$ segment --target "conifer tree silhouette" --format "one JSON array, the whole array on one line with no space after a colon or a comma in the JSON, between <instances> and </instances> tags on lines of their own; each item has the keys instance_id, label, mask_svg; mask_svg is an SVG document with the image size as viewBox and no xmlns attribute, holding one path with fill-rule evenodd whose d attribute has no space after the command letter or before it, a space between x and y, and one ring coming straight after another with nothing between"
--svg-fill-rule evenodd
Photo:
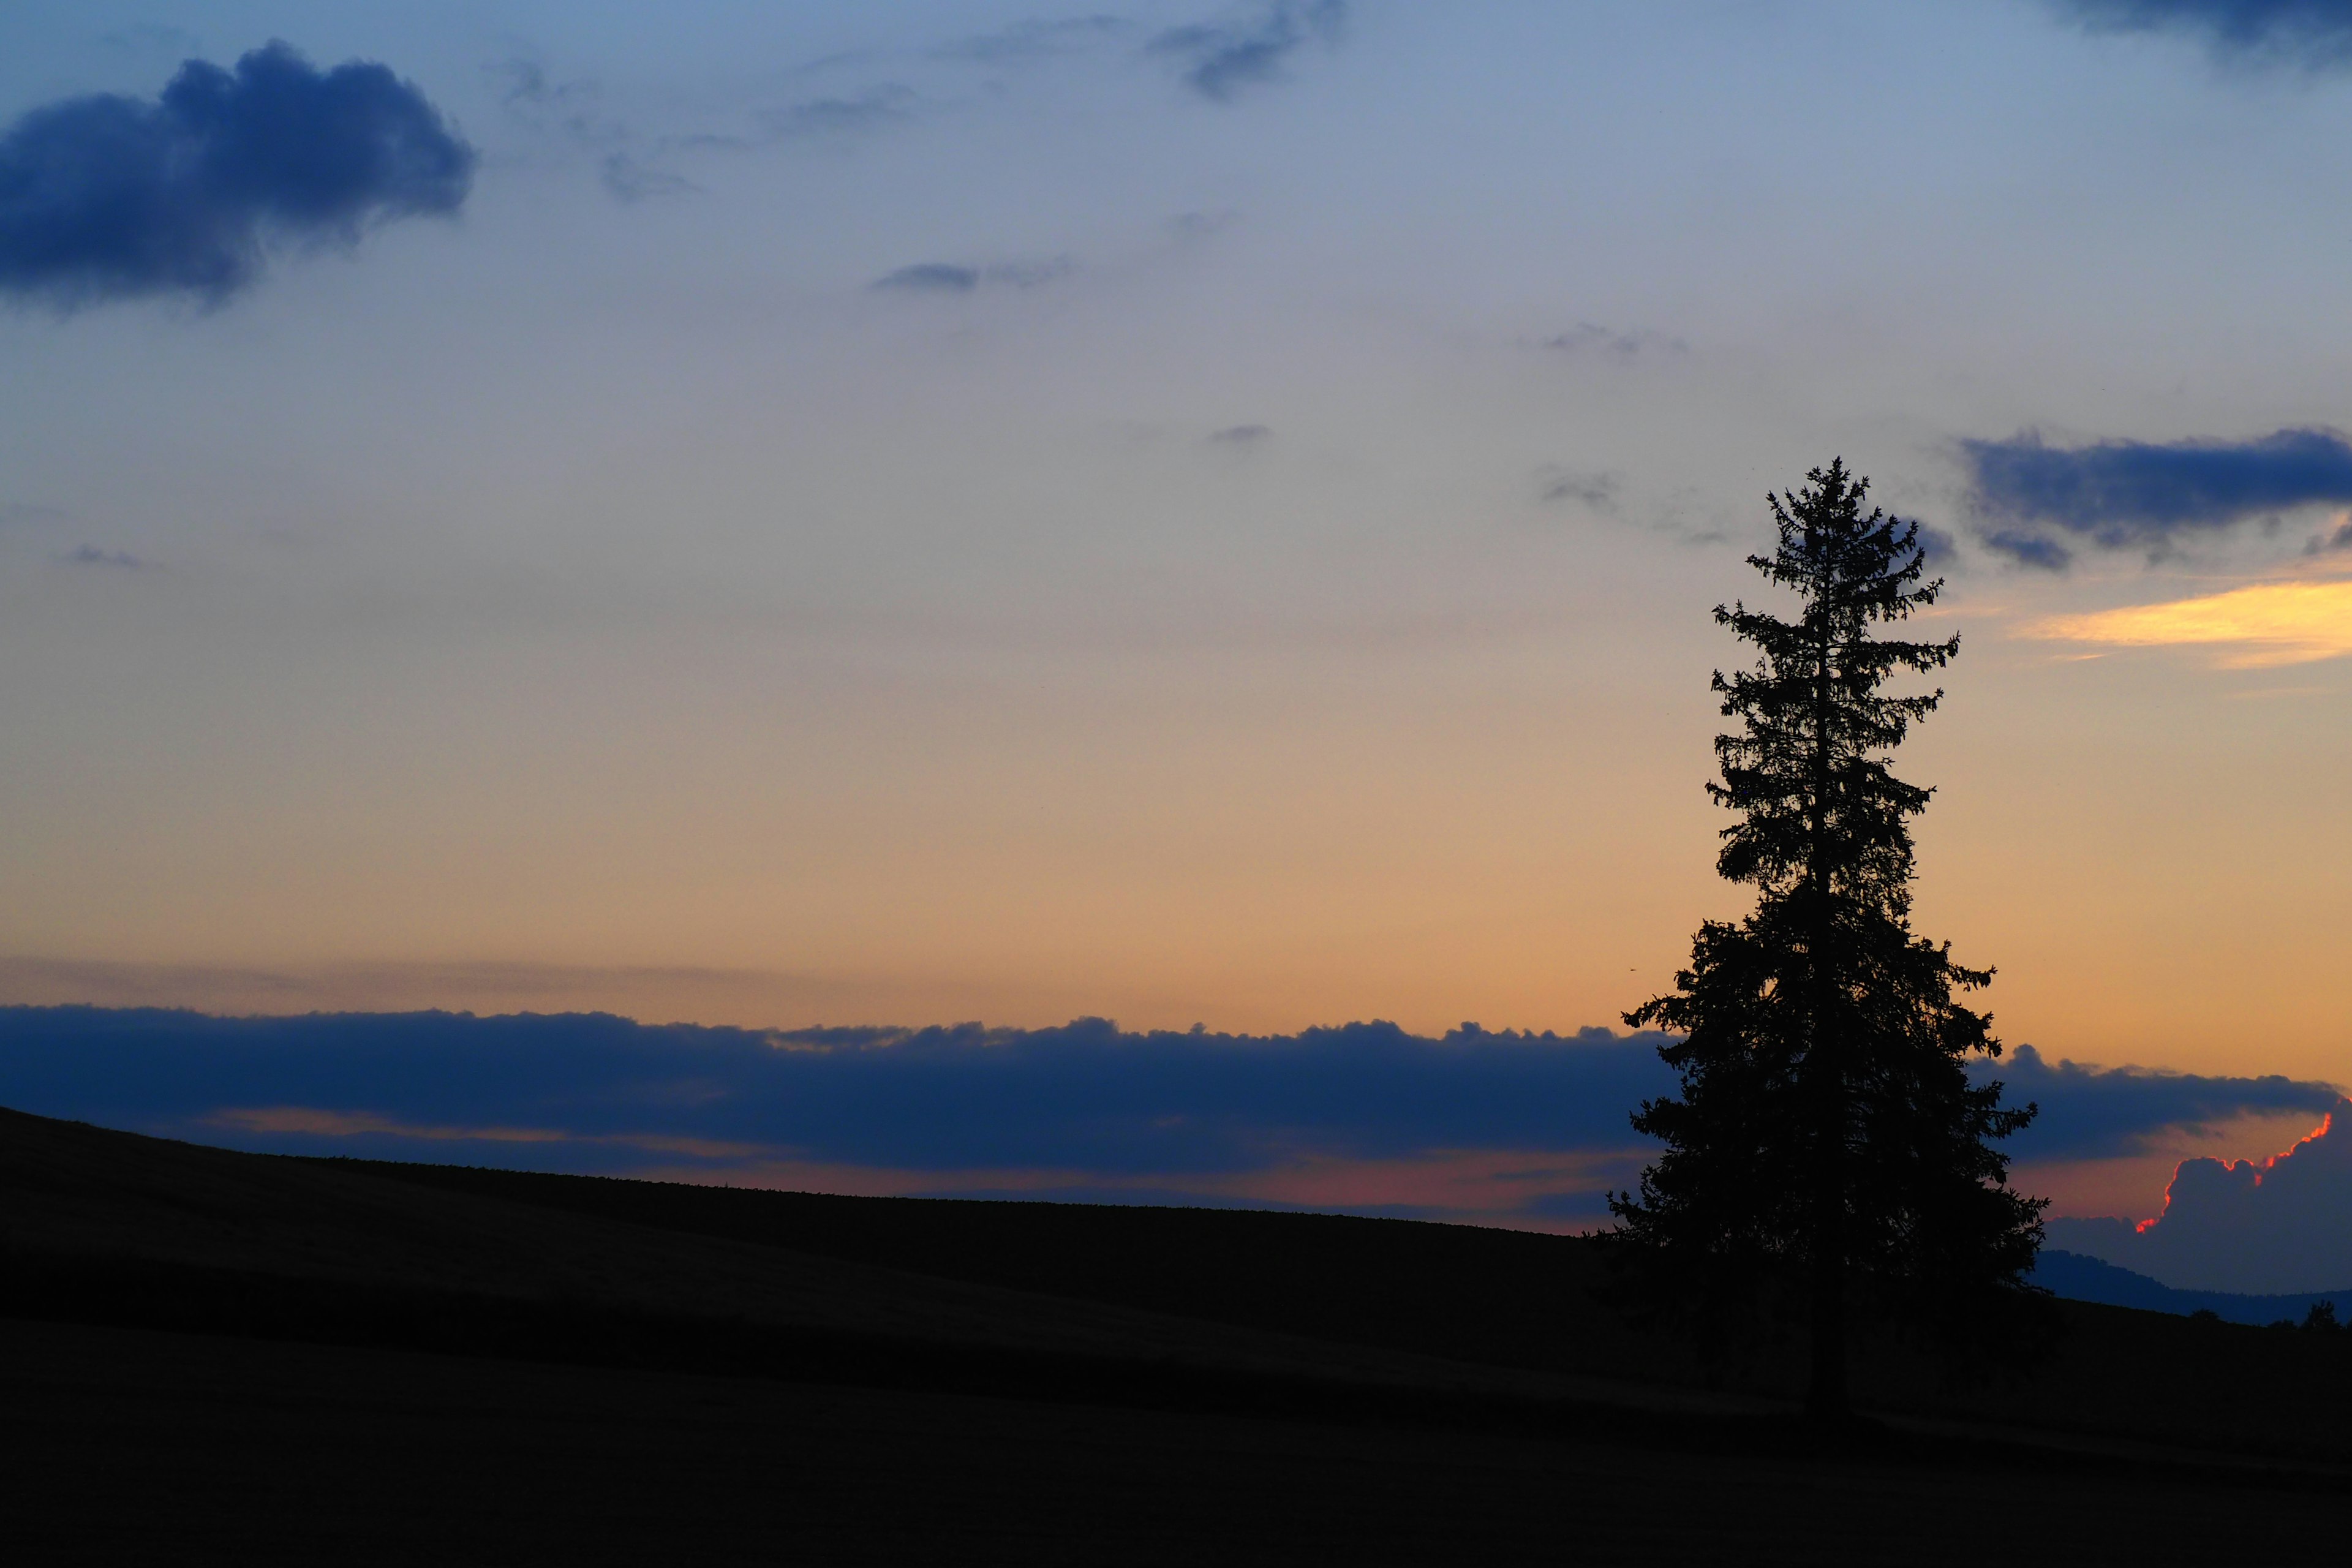
<instances>
[{"instance_id":1,"label":"conifer tree silhouette","mask_svg":"<svg viewBox=\"0 0 2352 1568\"><path fill-rule=\"evenodd\" d=\"M1666 1145L1634 1194L1612 1196L1621 1238L1724 1273L1773 1264L1801 1269L1808 1284L1811 1353L1808 1410L1827 1418L1846 1413L1848 1284L1862 1272L1916 1305L1965 1314L2030 1269L2041 1239L2042 1205L2007 1187L2008 1158L1990 1146L2031 1120L2036 1108L2002 1108L2000 1083L1971 1084L1966 1058L2000 1054L1988 1018L1955 999L1990 983L1991 971L1966 969L1909 926L1915 855L1908 825L1932 793L1894 776L1887 757L1944 695L1883 695L1890 676L1942 669L1959 644L1880 639L1873 631L1934 603L1942 581L1924 582L1918 524L1863 509L1869 484L1835 459L1790 497L1769 496L1779 548L1749 563L1801 599L1793 620L1736 604L1715 617L1758 650L1753 668L1712 680L1738 730L1716 740L1721 779L1707 790L1740 819L1723 832L1718 873L1759 889L1755 910L1741 921L1704 923L1674 990L1626 1014L1627 1023L1680 1032L1660 1053L1680 1074L1680 1096L1644 1101L1633 1123Z\"/></svg>"}]
</instances>

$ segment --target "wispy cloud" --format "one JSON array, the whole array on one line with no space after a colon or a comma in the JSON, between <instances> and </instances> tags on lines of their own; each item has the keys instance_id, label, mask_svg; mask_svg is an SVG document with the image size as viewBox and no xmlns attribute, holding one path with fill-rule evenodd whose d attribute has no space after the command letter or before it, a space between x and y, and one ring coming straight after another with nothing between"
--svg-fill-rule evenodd
<instances>
[{"instance_id":1,"label":"wispy cloud","mask_svg":"<svg viewBox=\"0 0 2352 1568\"><path fill-rule=\"evenodd\" d=\"M631 204L654 199L698 194L699 187L681 174L645 165L626 153L616 152L606 155L600 167L600 181L607 192L619 200Z\"/></svg>"},{"instance_id":2,"label":"wispy cloud","mask_svg":"<svg viewBox=\"0 0 2352 1568\"><path fill-rule=\"evenodd\" d=\"M1533 340L1536 347L1570 357L1597 357L1625 363L1645 355L1677 355L1688 353L1688 344L1682 339L1645 328L1615 329L1583 321L1567 331Z\"/></svg>"},{"instance_id":3,"label":"wispy cloud","mask_svg":"<svg viewBox=\"0 0 2352 1568\"><path fill-rule=\"evenodd\" d=\"M867 286L873 289L889 292L955 294L971 294L985 285L1002 285L1020 289L1034 289L1066 276L1075 269L1075 264L1066 258L1045 261L979 265L934 261L912 264L887 273Z\"/></svg>"},{"instance_id":4,"label":"wispy cloud","mask_svg":"<svg viewBox=\"0 0 2352 1568\"><path fill-rule=\"evenodd\" d=\"M1569 468L1557 465L1547 465L1537 471L1538 499L1548 504L1575 503L1597 511L1615 512L1622 482L1615 474L1603 471Z\"/></svg>"},{"instance_id":5,"label":"wispy cloud","mask_svg":"<svg viewBox=\"0 0 2352 1568\"><path fill-rule=\"evenodd\" d=\"M2189 599L2043 619L2027 626L2026 636L2108 647L2210 646L2221 650L2221 664L2234 668L2260 668L2313 661L2352 654L2352 581L2263 583Z\"/></svg>"},{"instance_id":6,"label":"wispy cloud","mask_svg":"<svg viewBox=\"0 0 2352 1568\"><path fill-rule=\"evenodd\" d=\"M932 53L939 58L992 66L1028 64L1077 53L1129 37L1136 29L1134 23L1115 16L1098 14L1070 18L1024 20L993 31L964 37L938 47Z\"/></svg>"},{"instance_id":7,"label":"wispy cloud","mask_svg":"<svg viewBox=\"0 0 2352 1568\"><path fill-rule=\"evenodd\" d=\"M404 216L455 212L467 195L477 155L418 89L379 64L353 60L320 72L288 45L276 41L226 68L189 59L153 100L103 94L63 100L28 111L0 135L0 290L68 310L140 296L180 294L216 306L257 280L272 241L352 246L372 226Z\"/></svg>"},{"instance_id":8,"label":"wispy cloud","mask_svg":"<svg viewBox=\"0 0 2352 1568\"><path fill-rule=\"evenodd\" d=\"M761 110L755 118L770 140L839 139L861 136L904 124L912 119L919 95L910 88L898 83L881 83L847 95L817 97Z\"/></svg>"},{"instance_id":9,"label":"wispy cloud","mask_svg":"<svg viewBox=\"0 0 2352 1568\"><path fill-rule=\"evenodd\" d=\"M1309 44L1336 45L1348 17L1347 0L1273 0L1219 22L1190 25L1163 30L1148 42L1145 53L1177 63L1185 82L1202 97L1220 102L1230 101L1245 89L1282 79L1289 61Z\"/></svg>"},{"instance_id":10,"label":"wispy cloud","mask_svg":"<svg viewBox=\"0 0 2352 1568\"><path fill-rule=\"evenodd\" d=\"M556 78L536 58L518 57L495 60L483 68L499 85L500 103L519 122L593 155L600 183L609 195L625 204L697 194L702 188L678 167L699 154L747 153L790 144L847 145L913 121L920 99L912 88L893 82L740 110L735 123L648 130L621 106L603 84L589 79Z\"/></svg>"},{"instance_id":11,"label":"wispy cloud","mask_svg":"<svg viewBox=\"0 0 2352 1568\"><path fill-rule=\"evenodd\" d=\"M60 563L77 566L135 570L142 569L148 563L126 552L106 550L91 544L85 543L58 557Z\"/></svg>"}]
</instances>

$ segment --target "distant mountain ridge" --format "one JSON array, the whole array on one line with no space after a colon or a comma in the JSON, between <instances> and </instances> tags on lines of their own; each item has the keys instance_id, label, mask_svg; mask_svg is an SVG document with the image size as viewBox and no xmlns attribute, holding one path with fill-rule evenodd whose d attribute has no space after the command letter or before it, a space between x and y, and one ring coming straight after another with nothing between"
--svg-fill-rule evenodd
<instances>
[{"instance_id":1,"label":"distant mountain ridge","mask_svg":"<svg viewBox=\"0 0 2352 1568\"><path fill-rule=\"evenodd\" d=\"M2324 1301L2336 1303L2340 1314L2352 1310L2352 1285L2338 1290L2267 1295L2174 1289L2147 1276L2083 1254L2044 1248L2031 1280L2066 1299L2185 1315L2208 1310L2228 1321L2262 1325L2288 1318L2299 1323L2314 1304Z\"/></svg>"}]
</instances>

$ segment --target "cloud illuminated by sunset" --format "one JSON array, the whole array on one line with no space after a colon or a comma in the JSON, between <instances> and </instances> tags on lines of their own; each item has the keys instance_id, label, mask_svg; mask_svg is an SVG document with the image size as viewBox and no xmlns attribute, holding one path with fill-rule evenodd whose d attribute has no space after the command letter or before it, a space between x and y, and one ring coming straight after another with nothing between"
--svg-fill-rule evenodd
<instances>
[{"instance_id":1,"label":"cloud illuminated by sunset","mask_svg":"<svg viewBox=\"0 0 2352 1568\"><path fill-rule=\"evenodd\" d=\"M2198 598L2045 619L2029 628L2029 635L2047 639L2134 647L2213 645L2225 649L2221 662L2233 668L2264 667L2311 661L2352 654L2352 580L2261 584Z\"/></svg>"}]
</instances>

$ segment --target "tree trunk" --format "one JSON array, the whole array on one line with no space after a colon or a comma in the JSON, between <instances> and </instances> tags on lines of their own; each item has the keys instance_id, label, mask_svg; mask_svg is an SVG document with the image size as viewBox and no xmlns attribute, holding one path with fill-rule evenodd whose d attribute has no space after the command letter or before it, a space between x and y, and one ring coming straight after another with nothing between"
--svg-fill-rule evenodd
<instances>
[{"instance_id":1,"label":"tree trunk","mask_svg":"<svg viewBox=\"0 0 2352 1568\"><path fill-rule=\"evenodd\" d=\"M1818 1145L1811 1247L1810 1379L1806 1401L1807 1415L1818 1421L1841 1421L1848 1413L1846 1307L1847 1246L1843 1163L1845 1114L1841 1071L1822 1074L1826 1080Z\"/></svg>"},{"instance_id":2,"label":"tree trunk","mask_svg":"<svg viewBox=\"0 0 2352 1568\"><path fill-rule=\"evenodd\" d=\"M1808 813L1811 838L1806 878L1811 902L1808 943L1809 1033L1807 1068L1811 1079L1816 1121L1811 1247L1811 1350L1807 1412L1815 1420L1841 1420L1848 1412L1845 1292L1847 1264L1845 1170L1847 1068L1843 1013L1830 1004L1834 986L1832 893L1825 854L1830 799L1832 637L1825 620L1819 634L1812 672L1811 796Z\"/></svg>"}]
</instances>

